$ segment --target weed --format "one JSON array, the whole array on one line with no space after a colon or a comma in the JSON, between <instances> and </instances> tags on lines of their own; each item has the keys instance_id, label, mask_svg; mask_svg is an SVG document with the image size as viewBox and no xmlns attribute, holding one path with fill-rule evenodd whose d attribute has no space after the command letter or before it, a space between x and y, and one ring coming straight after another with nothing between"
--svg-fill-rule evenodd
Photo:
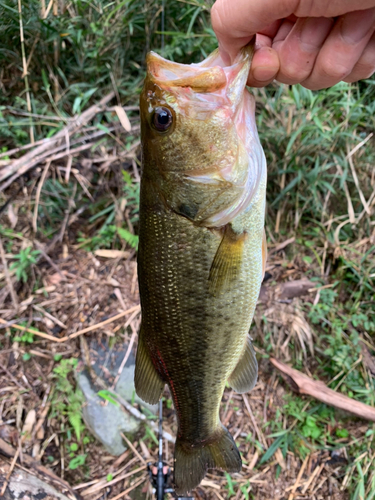
<instances>
[{"instance_id":1,"label":"weed","mask_svg":"<svg viewBox=\"0 0 375 500\"><path fill-rule=\"evenodd\" d=\"M62 359L53 370L53 379L55 383L54 391L51 408L52 416L59 416L59 418L66 416L69 423L72 427L75 433L77 440L80 441L82 433L85 428L82 419L81 412L81 408L84 400L82 392L78 388L74 388L73 382L69 379L73 378L75 368L77 368L78 360L74 358L67 359Z\"/></svg>"},{"instance_id":2,"label":"weed","mask_svg":"<svg viewBox=\"0 0 375 500\"><path fill-rule=\"evenodd\" d=\"M10 270L14 270L17 280L26 283L28 278L27 273L30 267L37 262L37 258L40 253L40 250L32 250L31 246L25 248L20 250L18 254L11 256L17 262L13 262L10 266Z\"/></svg>"}]
</instances>

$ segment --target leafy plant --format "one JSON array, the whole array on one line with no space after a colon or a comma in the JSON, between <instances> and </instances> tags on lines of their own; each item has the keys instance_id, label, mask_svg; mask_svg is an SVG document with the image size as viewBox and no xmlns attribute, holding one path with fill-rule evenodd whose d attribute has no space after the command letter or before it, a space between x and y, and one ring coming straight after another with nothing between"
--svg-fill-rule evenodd
<instances>
[{"instance_id":1,"label":"leafy plant","mask_svg":"<svg viewBox=\"0 0 375 500\"><path fill-rule=\"evenodd\" d=\"M25 248L20 250L19 254L15 255L11 257L17 262L13 262L10 266L10 270L14 270L17 280L26 283L28 279L27 272L31 266L37 262L37 258L40 253L40 250L32 250L31 246Z\"/></svg>"},{"instance_id":2,"label":"leafy plant","mask_svg":"<svg viewBox=\"0 0 375 500\"><path fill-rule=\"evenodd\" d=\"M77 440L80 441L81 439L82 432L85 428L82 420L81 410L84 400L82 392L77 387L76 389L71 381L73 377L74 371L79 361L73 357L68 359L62 359L53 370L53 379L55 382L55 391L52 400L51 411L56 415L66 416L75 433Z\"/></svg>"}]
</instances>

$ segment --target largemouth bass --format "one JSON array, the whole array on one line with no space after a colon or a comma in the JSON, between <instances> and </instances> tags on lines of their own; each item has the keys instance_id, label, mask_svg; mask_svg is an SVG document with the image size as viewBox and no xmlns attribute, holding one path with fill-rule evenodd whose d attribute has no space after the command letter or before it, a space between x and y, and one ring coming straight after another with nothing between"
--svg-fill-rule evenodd
<instances>
[{"instance_id":1,"label":"largemouth bass","mask_svg":"<svg viewBox=\"0 0 375 500\"><path fill-rule=\"evenodd\" d=\"M178 431L175 448L174 482L177 494L185 494L199 484L208 469L217 468L230 472L240 471L242 465L239 452L229 432L220 422L219 409L226 382L237 392L248 392L256 384L257 362L248 332L250 327L263 276L266 256L264 229L266 165L255 124L255 101L245 87L253 52L253 45L242 50L232 66L225 68L217 50L200 64L185 65L171 62L151 52L147 58L147 74L140 100L143 167L141 183L138 267L142 315L135 371L135 386L138 395L148 403L156 403L161 397L165 384L169 386L178 420Z\"/></svg>"}]
</instances>

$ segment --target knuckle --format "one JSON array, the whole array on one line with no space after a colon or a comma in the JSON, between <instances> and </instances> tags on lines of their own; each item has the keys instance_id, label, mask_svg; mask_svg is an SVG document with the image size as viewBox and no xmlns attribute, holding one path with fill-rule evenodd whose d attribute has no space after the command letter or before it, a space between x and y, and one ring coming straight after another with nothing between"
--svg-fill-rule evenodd
<instances>
[{"instance_id":1,"label":"knuckle","mask_svg":"<svg viewBox=\"0 0 375 500\"><path fill-rule=\"evenodd\" d=\"M296 67L292 66L294 67L283 68L283 74L279 76L284 80L286 81L282 83L286 83L293 84L298 83L306 79L309 75L310 71L308 72L303 71L300 67Z\"/></svg>"},{"instance_id":2,"label":"knuckle","mask_svg":"<svg viewBox=\"0 0 375 500\"><path fill-rule=\"evenodd\" d=\"M340 62L336 62L326 61L328 62L323 62L321 66L320 71L323 77L329 79L337 81L337 82L345 79L352 71L352 67L350 67L346 64L338 63Z\"/></svg>"}]
</instances>

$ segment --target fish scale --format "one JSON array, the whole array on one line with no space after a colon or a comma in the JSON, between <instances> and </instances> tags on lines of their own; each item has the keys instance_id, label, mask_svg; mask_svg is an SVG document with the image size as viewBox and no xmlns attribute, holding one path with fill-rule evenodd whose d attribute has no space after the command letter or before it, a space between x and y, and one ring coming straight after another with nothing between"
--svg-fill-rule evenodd
<instances>
[{"instance_id":1,"label":"fish scale","mask_svg":"<svg viewBox=\"0 0 375 500\"><path fill-rule=\"evenodd\" d=\"M254 116L254 103L244 88L252 54L252 46L242 52L234 67L219 69L217 54L213 54L201 65L177 65L151 53L148 62L148 72L141 97L141 118L143 165L141 184L138 270L142 315L135 374L136 391L146 402L155 403L160 398L165 384L169 386L177 416L178 428L175 450L174 482L177 494L184 494L198 485L209 468L219 468L232 473L241 469L240 455L230 434L221 424L219 415L221 399L227 382L237 391L246 392L255 385L257 370L255 355L248 334L260 288L265 264L264 222L266 175L264 157L254 123L245 130L236 117L247 116L243 109ZM211 148L209 137L224 139ZM245 161L244 150L250 143L249 162ZM210 63L217 68L205 79L204 71L210 71ZM157 123L161 108L164 120ZM246 192L247 186L255 186L252 192ZM223 71L228 82L223 86ZM189 75L184 81L183 72L188 71ZM201 163L195 151L201 151ZM211 218L218 223L214 226L209 222ZM169 80L175 71L176 79ZM221 81L213 81L216 74Z\"/></svg>"}]
</instances>

